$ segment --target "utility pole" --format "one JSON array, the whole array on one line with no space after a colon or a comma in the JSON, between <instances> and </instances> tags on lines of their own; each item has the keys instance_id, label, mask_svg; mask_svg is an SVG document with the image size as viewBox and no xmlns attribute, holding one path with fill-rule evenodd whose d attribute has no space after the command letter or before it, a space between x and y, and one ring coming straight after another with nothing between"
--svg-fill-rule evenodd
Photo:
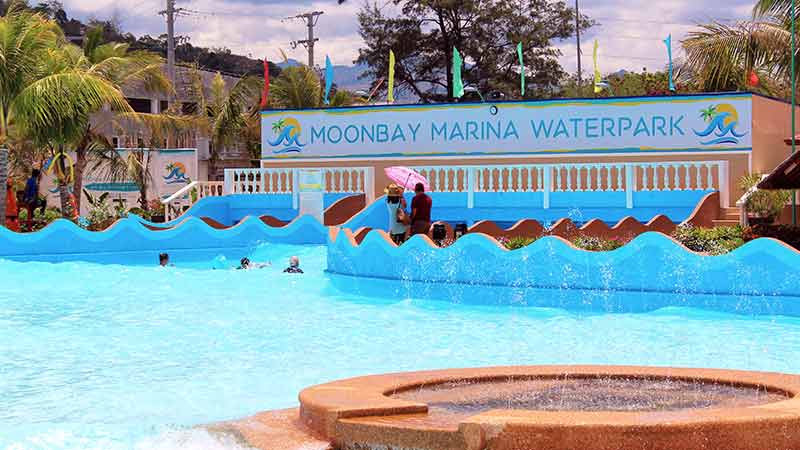
<instances>
[{"instance_id":1,"label":"utility pole","mask_svg":"<svg viewBox=\"0 0 800 450\"><path fill-rule=\"evenodd\" d=\"M292 48L296 48L298 44L300 44L306 47L308 52L308 67L314 69L314 45L319 39L314 37L314 28L319 20L319 16L324 13L320 11L315 11L313 12L305 13L294 16L285 18L284 20L301 19L306 21L308 32L306 40L294 41L291 42Z\"/></svg>"},{"instance_id":2,"label":"utility pole","mask_svg":"<svg viewBox=\"0 0 800 450\"><path fill-rule=\"evenodd\" d=\"M182 8L175 8L175 0L166 0L166 9L158 13L166 17L167 27L167 75L174 87L175 83L175 46L174 25L176 16L180 14L183 10Z\"/></svg>"},{"instance_id":3,"label":"utility pole","mask_svg":"<svg viewBox=\"0 0 800 450\"><path fill-rule=\"evenodd\" d=\"M579 4L579 0L575 0L575 13L576 17L575 20L576 30L577 52L577 81L578 93L580 97L580 95L582 84L582 74L581 57L580 34L580 19Z\"/></svg>"}]
</instances>

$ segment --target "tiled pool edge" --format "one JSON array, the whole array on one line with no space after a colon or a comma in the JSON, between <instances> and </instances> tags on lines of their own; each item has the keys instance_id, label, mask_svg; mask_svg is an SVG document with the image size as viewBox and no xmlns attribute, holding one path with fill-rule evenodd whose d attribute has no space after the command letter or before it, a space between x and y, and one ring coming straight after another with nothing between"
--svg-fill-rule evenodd
<instances>
[{"instance_id":1,"label":"tiled pool edge","mask_svg":"<svg viewBox=\"0 0 800 450\"><path fill-rule=\"evenodd\" d=\"M373 375L340 380L306 388L299 395L300 409L267 412L239 421L231 422L229 426L245 435L248 444L256 448L274 448L281 434L289 436L287 444L313 439L320 443L330 442L334 448L345 449L381 448L455 450L525 450L533 448L575 448L605 450L649 449L656 450L717 450L800 449L800 376L787 374L728 370L629 366L509 366L440 370ZM783 392L789 399L750 407L714 408L659 412L610 412L494 410L476 414L461 421L457 427L422 426L414 423L413 417L427 414L428 405L391 398L389 394L416 386L425 386L454 381L471 381L509 378L566 377L670 378L757 387ZM284 430L276 434L275 427L252 428L253 421L276 421L284 423ZM299 423L291 418L298 413Z\"/></svg>"}]
</instances>

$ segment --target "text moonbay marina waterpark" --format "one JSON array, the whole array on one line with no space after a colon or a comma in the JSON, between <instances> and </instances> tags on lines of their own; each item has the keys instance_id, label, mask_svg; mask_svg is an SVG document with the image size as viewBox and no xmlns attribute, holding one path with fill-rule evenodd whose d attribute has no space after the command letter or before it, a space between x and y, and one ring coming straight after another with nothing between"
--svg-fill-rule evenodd
<instances>
[{"instance_id":1,"label":"text moonbay marina waterpark","mask_svg":"<svg viewBox=\"0 0 800 450\"><path fill-rule=\"evenodd\" d=\"M639 136L682 136L686 134L682 124L684 115L670 116L652 115L635 118L627 117L578 117L561 119L531 120L523 125L511 120L453 121L432 122L424 127L422 122L410 122L402 124L390 124L382 123L374 124L328 125L312 126L309 134L310 144L371 143L418 142L425 139L432 142L467 141L518 140L523 132L536 139L583 138L587 139L608 137Z\"/></svg>"}]
</instances>

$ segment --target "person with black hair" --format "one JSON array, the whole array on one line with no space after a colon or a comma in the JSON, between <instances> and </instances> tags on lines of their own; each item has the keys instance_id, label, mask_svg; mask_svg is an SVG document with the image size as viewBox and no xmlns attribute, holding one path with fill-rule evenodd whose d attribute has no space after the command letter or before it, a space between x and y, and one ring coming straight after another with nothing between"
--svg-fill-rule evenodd
<instances>
[{"instance_id":1,"label":"person with black hair","mask_svg":"<svg viewBox=\"0 0 800 450\"><path fill-rule=\"evenodd\" d=\"M417 183L415 187L415 196L412 200L411 207L411 235L422 234L427 234L431 225L431 218L432 198L425 193L424 185L421 183Z\"/></svg>"},{"instance_id":2,"label":"person with black hair","mask_svg":"<svg viewBox=\"0 0 800 450\"><path fill-rule=\"evenodd\" d=\"M167 253L160 253L159 256L159 265L163 267L164 267L169 265L169 254Z\"/></svg>"},{"instance_id":3,"label":"person with black hair","mask_svg":"<svg viewBox=\"0 0 800 450\"><path fill-rule=\"evenodd\" d=\"M41 177L41 172L37 169L32 169L31 173L31 177L27 180L23 197L23 203L27 212L27 224L28 230L32 229L34 214L35 210L40 206L39 197L39 185Z\"/></svg>"}]
</instances>

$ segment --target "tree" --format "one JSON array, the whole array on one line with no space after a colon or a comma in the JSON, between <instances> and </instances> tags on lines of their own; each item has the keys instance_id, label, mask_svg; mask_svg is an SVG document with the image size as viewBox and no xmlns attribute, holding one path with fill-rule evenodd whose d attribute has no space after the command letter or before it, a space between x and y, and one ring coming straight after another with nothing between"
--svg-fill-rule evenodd
<instances>
[{"instance_id":1,"label":"tree","mask_svg":"<svg viewBox=\"0 0 800 450\"><path fill-rule=\"evenodd\" d=\"M575 34L575 12L562 1L544 0L513 1L509 0L394 0L400 15L388 17L377 4L365 5L358 15L360 33L366 46L359 50L358 63L368 65L369 69L364 76L379 79L388 74L388 53L392 49L396 57L395 76L396 89L411 92L425 102L446 99L452 100L453 81L450 69L453 47L457 48L466 62L462 75L466 85L471 85L482 91L498 90L510 97L519 97L519 65L515 49L518 43L522 41L527 87L526 97L536 96L557 86L564 73L558 61L561 52L553 44L555 40L565 39ZM580 28L588 28L593 23L583 15Z\"/></svg>"},{"instance_id":2,"label":"tree","mask_svg":"<svg viewBox=\"0 0 800 450\"><path fill-rule=\"evenodd\" d=\"M247 127L248 116L254 114L258 104L263 80L257 77L246 77L238 79L229 87L220 73L217 73L211 83L210 92L206 93L199 71L195 70L193 74L197 107L195 111L195 119L200 130L205 133L210 139L209 173L215 173L220 149L227 146L239 145L239 136Z\"/></svg>"},{"instance_id":3,"label":"tree","mask_svg":"<svg viewBox=\"0 0 800 450\"><path fill-rule=\"evenodd\" d=\"M784 86L789 83L791 67L790 33L790 0L759 0L753 9L753 20L741 22L731 25L716 22L699 25L699 29L691 32L682 43L687 55L687 65L700 89L707 91L736 90L752 90L774 95L785 92ZM760 81L757 86L749 81L754 72ZM796 63L800 69L800 58Z\"/></svg>"},{"instance_id":4,"label":"tree","mask_svg":"<svg viewBox=\"0 0 800 450\"><path fill-rule=\"evenodd\" d=\"M114 111L132 111L119 88L98 71L87 68L83 51L75 45L62 43L46 50L40 63L42 67L41 76L33 81L20 92L15 102L15 114L26 134L34 142L49 149L59 170L58 185L60 194L62 214L66 215L70 208L69 191L67 185L69 172L65 155L70 145L79 141L84 134L92 114L107 105Z\"/></svg>"},{"instance_id":5,"label":"tree","mask_svg":"<svg viewBox=\"0 0 800 450\"><path fill-rule=\"evenodd\" d=\"M314 108L319 106L322 93L320 79L314 71L306 66L298 66L285 68L280 75L271 82L270 91L271 103L273 107L285 109L295 109Z\"/></svg>"},{"instance_id":6,"label":"tree","mask_svg":"<svg viewBox=\"0 0 800 450\"><path fill-rule=\"evenodd\" d=\"M582 82L581 90L577 89L577 81L574 75L563 81L560 96L569 98L580 97L645 96L670 95L669 86L668 71L649 72L644 70L640 72L633 72L623 71L611 74L604 78L608 83L609 87L604 89L599 93L594 93L594 86L591 80ZM673 81L676 89L674 93L679 94L696 92L696 88L690 81L686 79L685 72L679 69L673 74Z\"/></svg>"},{"instance_id":7,"label":"tree","mask_svg":"<svg viewBox=\"0 0 800 450\"><path fill-rule=\"evenodd\" d=\"M83 57L76 62L88 73L102 77L120 91L125 87L138 87L148 92L168 94L174 91L162 68L163 61L158 55L143 51L130 51L128 44L115 42L103 43L103 27L94 27L86 34L83 47ZM75 148L76 154L74 172L73 193L83 192L83 175L91 150L100 149L107 144L105 137L97 131L101 124L97 121L88 120L82 125L84 131ZM76 207L80 211L81 199L79 194L76 198ZM129 118L137 119L135 115Z\"/></svg>"},{"instance_id":8,"label":"tree","mask_svg":"<svg viewBox=\"0 0 800 450\"><path fill-rule=\"evenodd\" d=\"M279 76L272 81L270 88L270 96L271 106L278 109L298 109L317 108L323 106L324 92L320 78L315 71L305 66L297 66L284 69ZM338 89L334 86L329 99L329 107L347 106L359 103L354 94L346 90Z\"/></svg>"},{"instance_id":9,"label":"tree","mask_svg":"<svg viewBox=\"0 0 800 450\"><path fill-rule=\"evenodd\" d=\"M20 107L26 106L21 100L25 91L30 92L31 84L42 76L44 69L42 62L48 51L55 46L59 38L59 31L57 26L40 15L26 10L23 4L13 3L9 5L6 15L0 18L0 148L7 147L14 151L14 135L20 136L18 115ZM0 166L0 186L5 187L8 175L6 163ZM5 201L0 204L0 225L5 225Z\"/></svg>"}]
</instances>

